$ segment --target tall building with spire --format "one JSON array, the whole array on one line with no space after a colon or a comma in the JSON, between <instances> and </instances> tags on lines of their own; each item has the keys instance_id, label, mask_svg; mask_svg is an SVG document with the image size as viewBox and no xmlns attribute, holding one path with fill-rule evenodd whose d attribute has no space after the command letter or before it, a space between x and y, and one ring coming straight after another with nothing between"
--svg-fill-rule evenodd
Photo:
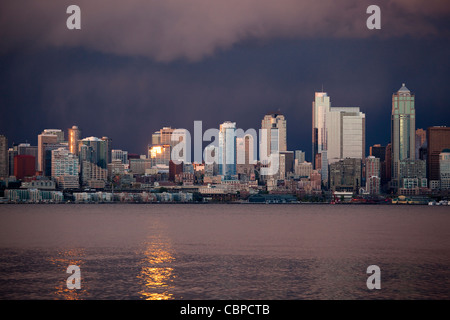
<instances>
[{"instance_id":1,"label":"tall building with spire","mask_svg":"<svg viewBox=\"0 0 450 320\"><path fill-rule=\"evenodd\" d=\"M415 160L415 138L416 134L415 123L415 96L403 83L401 88L397 92L392 95L391 131L392 155L392 164L391 168L392 172L391 179L391 187L395 190L401 187L400 174L400 162L408 159Z\"/></svg>"}]
</instances>

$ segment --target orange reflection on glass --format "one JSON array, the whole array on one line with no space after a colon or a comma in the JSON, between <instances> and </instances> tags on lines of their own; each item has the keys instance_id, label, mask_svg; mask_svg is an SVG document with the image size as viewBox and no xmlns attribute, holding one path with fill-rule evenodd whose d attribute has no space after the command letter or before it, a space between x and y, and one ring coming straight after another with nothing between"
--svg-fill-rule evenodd
<instances>
[{"instance_id":1,"label":"orange reflection on glass","mask_svg":"<svg viewBox=\"0 0 450 320\"><path fill-rule=\"evenodd\" d=\"M173 274L173 269L169 264L174 261L174 257L170 254L170 249L168 244L159 242L159 243L150 243L143 253L145 258L142 262L143 264L140 274L138 276L144 283L144 288L140 291L140 295L147 300L167 300L173 298L173 294L168 291L172 288L171 283L175 277Z\"/></svg>"},{"instance_id":2,"label":"orange reflection on glass","mask_svg":"<svg viewBox=\"0 0 450 320\"><path fill-rule=\"evenodd\" d=\"M80 257L84 256L84 249L71 249L58 252L58 256L54 257L50 261L58 267L61 271L61 281L58 281L55 287L55 299L57 300L61 299L66 300L81 300L83 295L84 298L87 293L85 286L83 282L83 261ZM81 271L81 289L77 290L75 289L68 289L66 281L70 274L65 272L69 265L75 265L80 267Z\"/></svg>"}]
</instances>

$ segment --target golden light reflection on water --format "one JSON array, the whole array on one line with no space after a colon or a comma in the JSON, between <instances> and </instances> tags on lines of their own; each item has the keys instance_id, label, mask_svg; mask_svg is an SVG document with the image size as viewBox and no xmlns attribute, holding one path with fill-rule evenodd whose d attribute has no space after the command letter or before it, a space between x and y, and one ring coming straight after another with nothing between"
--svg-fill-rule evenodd
<instances>
[{"instance_id":1,"label":"golden light reflection on water","mask_svg":"<svg viewBox=\"0 0 450 320\"><path fill-rule=\"evenodd\" d=\"M168 300L173 298L173 294L169 291L173 288L172 282L175 277L171 263L175 260L171 252L172 251L169 242L157 241L156 242L152 242L146 245L146 248L143 253L144 257L140 274L137 277L143 281L143 288L139 293L143 299L150 300Z\"/></svg>"},{"instance_id":2,"label":"golden light reflection on water","mask_svg":"<svg viewBox=\"0 0 450 320\"><path fill-rule=\"evenodd\" d=\"M54 294L56 300L80 300L87 296L87 292L85 287L85 283L83 283L83 262L82 258L85 254L84 249L76 248L71 249L59 251L57 256L49 260L61 270L62 277L60 281L55 285L55 290ZM66 273L66 271L69 265L76 265L80 267L81 271L81 289L78 290L74 289L68 289L66 281L70 274Z\"/></svg>"}]
</instances>

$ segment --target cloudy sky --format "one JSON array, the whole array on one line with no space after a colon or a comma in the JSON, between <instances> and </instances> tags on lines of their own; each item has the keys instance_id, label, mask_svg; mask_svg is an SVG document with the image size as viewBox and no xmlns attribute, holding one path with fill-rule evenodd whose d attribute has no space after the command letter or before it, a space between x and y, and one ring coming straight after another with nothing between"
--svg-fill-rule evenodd
<instances>
[{"instance_id":1,"label":"cloudy sky","mask_svg":"<svg viewBox=\"0 0 450 320\"><path fill-rule=\"evenodd\" d=\"M315 92L323 89L330 95L333 106L359 106L366 115L367 146L377 143L386 144L390 139L390 115L392 94L404 83L416 96L417 128L450 124L450 3L446 1L393 0L377 1L355 0L138 0L125 1L110 0L37 1L3 0L0 4L0 134L7 135L9 142L37 144L37 135L45 128L65 129L78 124L83 136L107 136L113 139L113 147L144 155L153 132L164 126L192 129L194 120L203 120L203 130L214 127L227 120L236 121L239 129L259 128L264 113L279 109L288 118L288 148L306 150L308 159L311 155L311 105ZM371 3L381 7L381 30L370 30L366 28L367 8ZM81 7L81 30L68 30L66 9L71 3Z\"/></svg>"}]
</instances>

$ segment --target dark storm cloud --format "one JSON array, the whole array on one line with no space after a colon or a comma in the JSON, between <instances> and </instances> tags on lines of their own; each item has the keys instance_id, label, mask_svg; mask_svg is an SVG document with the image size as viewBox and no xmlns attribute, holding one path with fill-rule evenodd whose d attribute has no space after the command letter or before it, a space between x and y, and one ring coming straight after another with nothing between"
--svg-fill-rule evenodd
<instances>
[{"instance_id":1,"label":"dark storm cloud","mask_svg":"<svg viewBox=\"0 0 450 320\"><path fill-rule=\"evenodd\" d=\"M2 1L0 16L0 37L2 41L1 47L5 52L15 48L57 46L82 47L100 52L124 55L152 57L158 61L171 61L178 58L192 60L197 60L209 56L222 49L227 49L246 39L303 38L321 37L326 38L365 38L375 34L366 28L366 8L375 2L371 0L276 0L138 0L125 1L113 0L104 1L80 0L74 2L49 0L31 1ZM382 37L403 36L407 35L417 37L436 35L443 32L435 22L449 17L450 7L446 1L434 0L425 1L415 0L390 0L379 2L382 12L382 31L377 34ZM69 4L78 4L82 11L82 30L74 32L66 29L65 25L68 15L64 12Z\"/></svg>"}]
</instances>

